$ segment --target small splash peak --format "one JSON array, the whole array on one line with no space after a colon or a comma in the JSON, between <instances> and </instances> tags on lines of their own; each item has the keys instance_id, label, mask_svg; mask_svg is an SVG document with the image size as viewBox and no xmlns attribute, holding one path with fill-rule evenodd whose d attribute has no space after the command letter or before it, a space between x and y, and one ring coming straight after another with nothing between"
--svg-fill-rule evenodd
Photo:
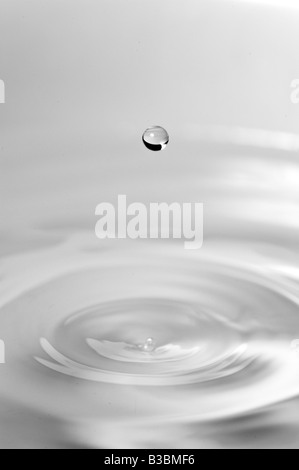
<instances>
[{"instance_id":1,"label":"small splash peak","mask_svg":"<svg viewBox=\"0 0 299 470\"><path fill-rule=\"evenodd\" d=\"M139 348L144 352L150 353L154 351L156 345L155 342L153 338L149 337L145 342L144 344L139 345Z\"/></svg>"}]
</instances>

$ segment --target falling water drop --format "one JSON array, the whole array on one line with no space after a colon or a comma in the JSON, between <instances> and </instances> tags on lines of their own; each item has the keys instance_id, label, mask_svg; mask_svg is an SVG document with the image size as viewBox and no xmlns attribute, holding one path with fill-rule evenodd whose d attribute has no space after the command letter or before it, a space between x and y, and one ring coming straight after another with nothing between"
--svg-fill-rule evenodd
<instances>
[{"instance_id":1,"label":"falling water drop","mask_svg":"<svg viewBox=\"0 0 299 470\"><path fill-rule=\"evenodd\" d=\"M144 144L149 150L156 151L160 151L165 149L169 142L169 135L167 131L163 128L159 126L153 126L145 131L143 135L143 140Z\"/></svg>"}]
</instances>

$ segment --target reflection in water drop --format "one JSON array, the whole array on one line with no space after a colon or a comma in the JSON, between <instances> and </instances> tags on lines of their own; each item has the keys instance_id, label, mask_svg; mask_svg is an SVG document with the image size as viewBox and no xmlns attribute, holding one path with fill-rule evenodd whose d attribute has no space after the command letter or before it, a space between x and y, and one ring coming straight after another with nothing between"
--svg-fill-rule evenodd
<instances>
[{"instance_id":1,"label":"reflection in water drop","mask_svg":"<svg viewBox=\"0 0 299 470\"><path fill-rule=\"evenodd\" d=\"M143 141L145 145L149 150L156 151L160 151L165 149L169 142L169 136L166 130L163 128L159 126L155 126L146 130L143 135Z\"/></svg>"}]
</instances>

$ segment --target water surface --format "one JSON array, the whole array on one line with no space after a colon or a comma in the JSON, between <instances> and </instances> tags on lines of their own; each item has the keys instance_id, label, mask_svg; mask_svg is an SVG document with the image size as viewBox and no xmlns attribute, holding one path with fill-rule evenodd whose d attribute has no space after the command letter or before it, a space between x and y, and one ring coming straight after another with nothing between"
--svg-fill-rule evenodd
<instances>
[{"instance_id":1,"label":"water surface","mask_svg":"<svg viewBox=\"0 0 299 470\"><path fill-rule=\"evenodd\" d=\"M1 366L0 397L0 429L1 447L171 448L298 447L299 357L291 344L299 335L298 303L299 299L298 203L299 189L298 141L295 136L248 131L217 129L192 133L189 140L177 139L174 153L163 152L163 158L144 158L146 153L133 152L131 159L123 158L122 149L115 146L110 154L98 160L92 153L75 154L60 161L55 155L52 161L34 159L35 167L22 165L16 168L6 162L1 192L5 197L6 224L1 233L0 303L0 335L6 345L6 365ZM188 252L181 240L98 240L94 233L96 205L101 202L116 202L118 194L127 194L129 202L203 202L205 206L205 240L202 250ZM14 174L15 190L9 185Z\"/></svg>"}]
</instances>

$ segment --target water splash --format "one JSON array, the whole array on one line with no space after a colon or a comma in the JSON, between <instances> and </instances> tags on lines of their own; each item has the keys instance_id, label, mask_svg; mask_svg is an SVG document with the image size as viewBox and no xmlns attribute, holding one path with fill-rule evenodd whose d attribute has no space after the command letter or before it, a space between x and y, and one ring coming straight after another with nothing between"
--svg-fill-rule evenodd
<instances>
[{"instance_id":1,"label":"water splash","mask_svg":"<svg viewBox=\"0 0 299 470\"><path fill-rule=\"evenodd\" d=\"M138 346L142 349L142 351L149 353L153 352L155 348L155 343L153 339L152 338L148 338L145 342L144 344Z\"/></svg>"}]
</instances>

